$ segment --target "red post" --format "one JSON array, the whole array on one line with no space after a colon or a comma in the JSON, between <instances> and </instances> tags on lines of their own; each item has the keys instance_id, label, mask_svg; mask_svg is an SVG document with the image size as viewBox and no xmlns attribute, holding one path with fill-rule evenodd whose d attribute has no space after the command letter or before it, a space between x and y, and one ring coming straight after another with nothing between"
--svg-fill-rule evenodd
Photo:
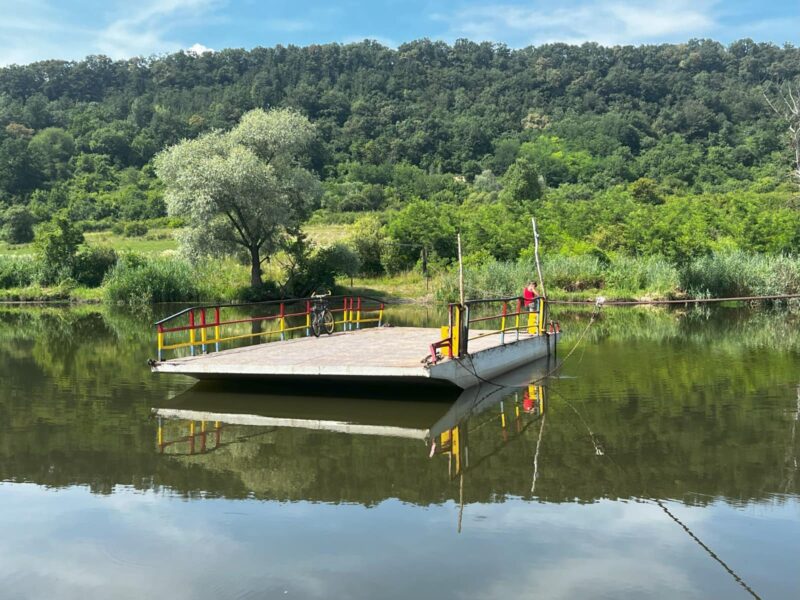
<instances>
[{"instance_id":1,"label":"red post","mask_svg":"<svg viewBox=\"0 0 800 600\"><path fill-rule=\"evenodd\" d=\"M280 337L282 341L285 339L284 328L285 328L285 324L284 320L285 316L285 303L281 302L279 310L280 311L279 316L279 321Z\"/></svg>"},{"instance_id":2,"label":"red post","mask_svg":"<svg viewBox=\"0 0 800 600\"><path fill-rule=\"evenodd\" d=\"M361 304L362 300L360 296L357 299L356 320L356 329L360 329L361 306Z\"/></svg>"}]
</instances>

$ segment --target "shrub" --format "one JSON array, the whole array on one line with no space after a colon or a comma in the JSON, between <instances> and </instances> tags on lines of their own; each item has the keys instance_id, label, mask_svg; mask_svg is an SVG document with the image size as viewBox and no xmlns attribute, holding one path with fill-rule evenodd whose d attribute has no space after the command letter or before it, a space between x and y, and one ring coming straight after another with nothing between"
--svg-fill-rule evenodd
<instances>
[{"instance_id":1,"label":"shrub","mask_svg":"<svg viewBox=\"0 0 800 600\"><path fill-rule=\"evenodd\" d=\"M128 237L141 237L147 234L149 229L145 223L134 221L125 224L123 230L123 236Z\"/></svg>"},{"instance_id":2,"label":"shrub","mask_svg":"<svg viewBox=\"0 0 800 600\"><path fill-rule=\"evenodd\" d=\"M34 238L33 226L34 222L34 217L26 207L16 205L8 208L0 217L0 238L11 244L21 244L31 242Z\"/></svg>"},{"instance_id":3,"label":"shrub","mask_svg":"<svg viewBox=\"0 0 800 600\"><path fill-rule=\"evenodd\" d=\"M335 275L354 277L359 273L361 266L361 262L358 253L348 245L343 243L337 243L330 246L323 248L317 252L316 258L321 264L322 269Z\"/></svg>"},{"instance_id":4,"label":"shrub","mask_svg":"<svg viewBox=\"0 0 800 600\"><path fill-rule=\"evenodd\" d=\"M382 224L379 217L375 215L369 215L361 218L353 224L349 240L358 256L362 272L367 275L377 275L383 272L381 253L386 240L382 230Z\"/></svg>"},{"instance_id":5,"label":"shrub","mask_svg":"<svg viewBox=\"0 0 800 600\"><path fill-rule=\"evenodd\" d=\"M88 287L97 287L101 284L105 276L117 262L117 254L112 248L106 247L99 247L92 246L83 249L76 254L74 268L74 277L77 282Z\"/></svg>"},{"instance_id":6,"label":"shrub","mask_svg":"<svg viewBox=\"0 0 800 600\"><path fill-rule=\"evenodd\" d=\"M159 302L197 301L204 296L204 290L198 282L198 277L194 269L187 261L174 257L164 257L148 258L135 254L127 254L120 257L116 264L107 274L104 284L104 297L107 302L118 304L138 305Z\"/></svg>"},{"instance_id":7,"label":"shrub","mask_svg":"<svg viewBox=\"0 0 800 600\"><path fill-rule=\"evenodd\" d=\"M36 230L35 238L37 249L41 257L42 265L42 283L54 283L68 279L73 276L76 251L84 240L83 233L63 214L58 214L50 222L39 225Z\"/></svg>"}]
</instances>

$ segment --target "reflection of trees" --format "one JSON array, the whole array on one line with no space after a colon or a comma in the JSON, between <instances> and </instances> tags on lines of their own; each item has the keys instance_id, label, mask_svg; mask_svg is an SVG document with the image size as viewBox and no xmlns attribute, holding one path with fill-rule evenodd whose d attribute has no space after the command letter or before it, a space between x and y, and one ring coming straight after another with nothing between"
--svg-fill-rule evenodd
<instances>
[{"instance_id":1,"label":"reflection of trees","mask_svg":"<svg viewBox=\"0 0 800 600\"><path fill-rule=\"evenodd\" d=\"M744 501L777 493L796 494L797 420L796 389L776 384L796 377L797 328L790 326L797 317L790 313L724 311L686 316L672 311L606 311L593 336L563 369L564 378L552 381L547 427L541 447L536 497L550 501L573 500L592 501L604 497L682 497L693 492L692 501L703 502L703 494ZM32 481L49 485L85 484L102 493L121 483L143 489L167 487L177 493L310 500L372 504L390 497L425 505L458 498L458 481L448 478L445 456L428 457L428 449L419 441L285 429L258 436L259 429L233 426L237 436L255 436L207 454L176 458L161 456L154 448L156 422L149 418L150 407L187 385L182 379L152 376L144 361L153 353L149 320L83 306L76 309L0 310L0 414L5 432L0 437L0 478ZM496 414L484 413L470 426L469 441L474 460L463 481L467 501L501 501L508 496L530 497L532 464L539 428L529 427L503 441ZM584 425L560 397L574 404L609 456L596 456ZM562 325L572 321L561 314Z\"/></svg>"}]
</instances>

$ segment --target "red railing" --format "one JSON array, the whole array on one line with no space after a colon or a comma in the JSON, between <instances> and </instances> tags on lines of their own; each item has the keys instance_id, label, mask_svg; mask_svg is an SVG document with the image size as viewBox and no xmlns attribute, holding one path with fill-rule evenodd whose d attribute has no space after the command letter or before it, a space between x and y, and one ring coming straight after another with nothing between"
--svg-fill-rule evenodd
<instances>
[{"instance_id":1,"label":"red railing","mask_svg":"<svg viewBox=\"0 0 800 600\"><path fill-rule=\"evenodd\" d=\"M163 360L164 352L188 348L193 356L198 347L202 353L220 350L221 345L241 340L252 339L264 340L277 335L282 341L289 335L304 331L306 336L310 335L313 306L320 298L300 298L286 300L244 304L225 304L189 307L155 323L157 334L158 360ZM334 317L335 327L342 331L360 328L365 325L382 323L385 304L377 299L360 296L330 296L323 298ZM256 314L242 315L249 312Z\"/></svg>"}]
</instances>

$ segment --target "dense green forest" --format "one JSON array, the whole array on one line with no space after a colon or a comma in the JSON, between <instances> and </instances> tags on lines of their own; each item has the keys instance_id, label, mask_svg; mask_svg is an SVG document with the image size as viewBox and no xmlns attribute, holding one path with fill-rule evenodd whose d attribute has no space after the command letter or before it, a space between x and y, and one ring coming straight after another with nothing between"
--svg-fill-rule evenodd
<instances>
[{"instance_id":1,"label":"dense green forest","mask_svg":"<svg viewBox=\"0 0 800 600\"><path fill-rule=\"evenodd\" d=\"M791 174L794 164L786 125L764 99L764 82L792 81L800 76L800 49L742 40L727 46L711 41L632 47L552 44L513 50L501 45L460 40L452 45L420 39L391 50L374 42L233 50L114 61L97 55L75 63L55 60L0 69L0 208L7 241L29 241L36 223L50 221L57 213L86 230L161 218L160 224L181 225L180 218L168 223L162 184L155 175L153 157L168 146L215 129L230 130L249 109L291 107L314 123L317 135L306 164L324 184L313 223L353 223L352 245L363 273L397 272L414 266L425 246L431 264L445 264L455 256L455 231L462 231L467 254L475 262L524 259L530 245L529 215L540 217L546 250L566 255L657 256L678 265L720 252L793 253L800 242L800 215Z\"/></svg>"}]
</instances>

